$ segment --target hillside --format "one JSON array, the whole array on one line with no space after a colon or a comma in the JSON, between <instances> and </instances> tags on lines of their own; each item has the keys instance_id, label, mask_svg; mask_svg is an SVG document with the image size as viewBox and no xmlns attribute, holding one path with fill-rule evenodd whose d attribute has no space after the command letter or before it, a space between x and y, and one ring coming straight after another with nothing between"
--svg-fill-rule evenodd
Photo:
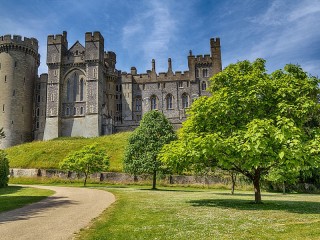
<instances>
[{"instance_id":1,"label":"hillside","mask_svg":"<svg viewBox=\"0 0 320 240\"><path fill-rule=\"evenodd\" d=\"M124 151L130 132L124 132L111 135L93 138L59 138L48 141L37 141L16 146L6 149L10 163L10 167L15 168L35 168L58 169L59 162L71 152L78 150L87 145L95 143L99 146L104 146L107 150L108 154L110 157L110 166L109 170L117 172L122 171L122 159Z\"/></svg>"}]
</instances>

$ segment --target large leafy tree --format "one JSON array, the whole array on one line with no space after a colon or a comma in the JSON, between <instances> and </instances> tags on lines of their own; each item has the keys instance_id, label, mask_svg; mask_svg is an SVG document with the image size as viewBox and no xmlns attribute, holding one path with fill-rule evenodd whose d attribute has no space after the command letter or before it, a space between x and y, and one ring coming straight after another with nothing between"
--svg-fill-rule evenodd
<instances>
[{"instance_id":1,"label":"large leafy tree","mask_svg":"<svg viewBox=\"0 0 320 240\"><path fill-rule=\"evenodd\" d=\"M179 134L179 140L165 146L160 156L162 161L179 171L187 169L196 169L211 166L218 166L224 169L236 171L248 177L253 182L256 204L261 202L260 179L275 169L284 168L295 170L305 167L316 167L319 162L319 145L320 141L319 128L319 78L308 76L299 66L290 64L285 66L284 70L278 70L270 74L266 72L264 59L258 59L254 62L244 61L230 65L211 79L211 97L201 97L193 103L188 119L184 124Z\"/></svg>"},{"instance_id":2,"label":"large leafy tree","mask_svg":"<svg viewBox=\"0 0 320 240\"><path fill-rule=\"evenodd\" d=\"M71 153L64 159L60 163L60 168L65 170L72 171L79 173L83 173L85 175L84 182L84 186L86 186L87 179L90 174L99 172L107 170L109 165L109 157L104 149L99 148L95 145L87 145L83 149Z\"/></svg>"},{"instance_id":3,"label":"large leafy tree","mask_svg":"<svg viewBox=\"0 0 320 240\"><path fill-rule=\"evenodd\" d=\"M171 141L176 139L176 135L171 124L166 118L163 113L154 110L145 114L140 122L140 126L134 130L134 132L130 135L128 144L125 152L124 163L124 170L127 172L135 175L144 173L153 175L153 180L152 189L156 189L156 176L161 167L161 162L157 158L158 153L162 149L163 145L168 143Z\"/></svg>"}]
</instances>

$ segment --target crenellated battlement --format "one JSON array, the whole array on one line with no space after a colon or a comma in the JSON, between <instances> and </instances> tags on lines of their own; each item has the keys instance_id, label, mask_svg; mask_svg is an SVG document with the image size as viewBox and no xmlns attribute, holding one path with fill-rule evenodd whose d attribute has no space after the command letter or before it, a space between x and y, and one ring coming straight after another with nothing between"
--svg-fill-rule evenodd
<instances>
[{"instance_id":1,"label":"crenellated battlement","mask_svg":"<svg viewBox=\"0 0 320 240\"><path fill-rule=\"evenodd\" d=\"M38 40L34 38L31 38L23 37L19 35L3 35L5 36L0 36L0 45L9 45L7 44L14 45L18 45L30 48L36 52L38 51Z\"/></svg>"},{"instance_id":2,"label":"crenellated battlement","mask_svg":"<svg viewBox=\"0 0 320 240\"><path fill-rule=\"evenodd\" d=\"M48 45L55 44L61 44L67 46L67 32L65 31L63 31L63 34L49 35L47 39L47 41Z\"/></svg>"},{"instance_id":3,"label":"crenellated battlement","mask_svg":"<svg viewBox=\"0 0 320 240\"><path fill-rule=\"evenodd\" d=\"M210 42L211 47L216 46L220 46L220 38L212 38L211 37Z\"/></svg>"},{"instance_id":4,"label":"crenellated battlement","mask_svg":"<svg viewBox=\"0 0 320 240\"><path fill-rule=\"evenodd\" d=\"M104 39L100 32L96 31L95 32L91 33L93 32L86 32L85 37L85 41L104 41Z\"/></svg>"}]
</instances>

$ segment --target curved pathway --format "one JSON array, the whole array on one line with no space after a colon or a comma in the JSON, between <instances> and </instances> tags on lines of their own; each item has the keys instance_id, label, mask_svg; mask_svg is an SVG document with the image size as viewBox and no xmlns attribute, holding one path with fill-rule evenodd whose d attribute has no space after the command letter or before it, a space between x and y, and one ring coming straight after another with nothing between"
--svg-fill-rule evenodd
<instances>
[{"instance_id":1,"label":"curved pathway","mask_svg":"<svg viewBox=\"0 0 320 240\"><path fill-rule=\"evenodd\" d=\"M59 240L72 239L74 233L87 226L93 218L97 217L109 206L115 201L114 195L108 192L101 190L85 188L62 187L46 186L31 186L34 187L48 189L55 191L55 194L39 202L31 204L21 208L6 212L0 214L0 239L8 239L13 240L17 239L22 240L32 239L43 240Z\"/></svg>"}]
</instances>

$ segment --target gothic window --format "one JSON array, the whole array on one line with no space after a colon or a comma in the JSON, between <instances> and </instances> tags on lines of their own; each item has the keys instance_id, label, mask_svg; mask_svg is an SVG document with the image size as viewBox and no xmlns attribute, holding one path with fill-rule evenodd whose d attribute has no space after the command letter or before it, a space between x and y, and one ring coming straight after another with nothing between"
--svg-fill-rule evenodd
<instances>
[{"instance_id":1,"label":"gothic window","mask_svg":"<svg viewBox=\"0 0 320 240\"><path fill-rule=\"evenodd\" d=\"M77 91L78 90L77 87L77 75L75 72L74 76L73 87L73 101L76 101Z\"/></svg>"},{"instance_id":2,"label":"gothic window","mask_svg":"<svg viewBox=\"0 0 320 240\"><path fill-rule=\"evenodd\" d=\"M70 100L70 92L71 94L70 90L71 92L70 81L68 78L67 85L67 102L70 102L71 98Z\"/></svg>"},{"instance_id":3,"label":"gothic window","mask_svg":"<svg viewBox=\"0 0 320 240\"><path fill-rule=\"evenodd\" d=\"M203 77L208 77L208 69L203 69Z\"/></svg>"},{"instance_id":4,"label":"gothic window","mask_svg":"<svg viewBox=\"0 0 320 240\"><path fill-rule=\"evenodd\" d=\"M206 89L206 82L204 80L201 85L201 88L204 92Z\"/></svg>"},{"instance_id":5,"label":"gothic window","mask_svg":"<svg viewBox=\"0 0 320 240\"><path fill-rule=\"evenodd\" d=\"M36 111L36 116L39 116L40 114L40 109L38 107Z\"/></svg>"},{"instance_id":6,"label":"gothic window","mask_svg":"<svg viewBox=\"0 0 320 240\"><path fill-rule=\"evenodd\" d=\"M181 88L183 87L183 82L181 80L178 84L180 89Z\"/></svg>"},{"instance_id":7,"label":"gothic window","mask_svg":"<svg viewBox=\"0 0 320 240\"><path fill-rule=\"evenodd\" d=\"M182 107L184 108L188 108L189 106L189 98L187 94L185 93L183 94L182 95Z\"/></svg>"},{"instance_id":8,"label":"gothic window","mask_svg":"<svg viewBox=\"0 0 320 240\"><path fill-rule=\"evenodd\" d=\"M82 78L81 77L80 84L80 101L83 101L83 96L84 86L84 82Z\"/></svg>"},{"instance_id":9,"label":"gothic window","mask_svg":"<svg viewBox=\"0 0 320 240\"><path fill-rule=\"evenodd\" d=\"M137 97L136 100L136 111L141 111L142 102L141 97Z\"/></svg>"},{"instance_id":10,"label":"gothic window","mask_svg":"<svg viewBox=\"0 0 320 240\"><path fill-rule=\"evenodd\" d=\"M153 95L150 99L151 103L151 110L153 110L157 109L157 100L156 96Z\"/></svg>"},{"instance_id":11,"label":"gothic window","mask_svg":"<svg viewBox=\"0 0 320 240\"><path fill-rule=\"evenodd\" d=\"M37 101L39 104L41 100L41 96L39 95L37 95Z\"/></svg>"},{"instance_id":12,"label":"gothic window","mask_svg":"<svg viewBox=\"0 0 320 240\"><path fill-rule=\"evenodd\" d=\"M172 105L173 101L173 96L170 94L168 94L166 98L166 105L167 109L173 109L173 103Z\"/></svg>"}]
</instances>

